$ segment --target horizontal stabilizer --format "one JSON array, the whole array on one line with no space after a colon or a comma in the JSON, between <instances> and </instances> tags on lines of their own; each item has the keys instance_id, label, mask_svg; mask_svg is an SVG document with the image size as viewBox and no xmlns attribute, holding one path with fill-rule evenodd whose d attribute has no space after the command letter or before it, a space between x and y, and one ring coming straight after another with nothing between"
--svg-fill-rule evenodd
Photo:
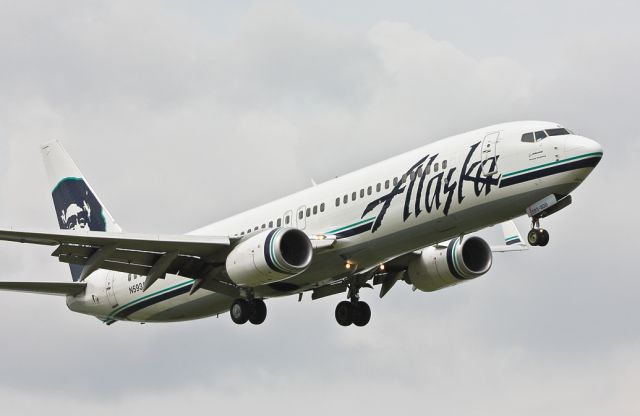
<instances>
[{"instance_id":1,"label":"horizontal stabilizer","mask_svg":"<svg viewBox=\"0 0 640 416\"><path fill-rule=\"evenodd\" d=\"M0 282L0 290L14 291L40 294L66 296L74 296L83 292L86 288L86 283L39 282Z\"/></svg>"}]
</instances>

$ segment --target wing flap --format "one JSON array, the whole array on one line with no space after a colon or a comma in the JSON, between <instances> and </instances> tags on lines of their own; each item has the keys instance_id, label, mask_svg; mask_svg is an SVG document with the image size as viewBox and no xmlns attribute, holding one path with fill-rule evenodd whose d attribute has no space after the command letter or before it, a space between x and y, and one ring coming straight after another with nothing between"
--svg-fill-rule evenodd
<instances>
[{"instance_id":1,"label":"wing flap","mask_svg":"<svg viewBox=\"0 0 640 416\"><path fill-rule=\"evenodd\" d=\"M185 235L150 235L85 231L81 232L66 230L52 232L0 230L0 240L45 245L59 245L52 255L58 257L61 262L80 265L84 267L78 279L82 280L98 269L103 269L140 275L148 275L154 267L164 258L163 271L157 277L164 278L164 273L179 274L184 277L199 279L210 272L212 267L217 267L223 264L231 248L232 240L228 237ZM166 253L175 253L168 262Z\"/></svg>"},{"instance_id":2,"label":"wing flap","mask_svg":"<svg viewBox=\"0 0 640 416\"><path fill-rule=\"evenodd\" d=\"M0 282L0 290L14 291L40 294L66 296L75 296L85 291L87 283L80 283L76 282L72 283L48 282Z\"/></svg>"}]
</instances>

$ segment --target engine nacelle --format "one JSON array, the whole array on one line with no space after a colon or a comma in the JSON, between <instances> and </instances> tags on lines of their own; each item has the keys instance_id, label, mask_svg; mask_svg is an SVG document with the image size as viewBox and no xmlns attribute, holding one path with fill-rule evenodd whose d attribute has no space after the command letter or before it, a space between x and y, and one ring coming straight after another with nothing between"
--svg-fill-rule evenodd
<instances>
[{"instance_id":1,"label":"engine nacelle","mask_svg":"<svg viewBox=\"0 0 640 416\"><path fill-rule=\"evenodd\" d=\"M459 238L451 240L446 248L430 247L422 251L421 256L410 262L408 269L408 276L411 283L419 290L429 292L437 290L476 278L488 272L492 264L492 251L487 242L481 238L473 236L466 238L461 242Z\"/></svg>"},{"instance_id":2,"label":"engine nacelle","mask_svg":"<svg viewBox=\"0 0 640 416\"><path fill-rule=\"evenodd\" d=\"M308 237L303 231L293 228L278 228L260 233L242 242L231 251L226 260L226 271L232 281L239 286L252 287L280 281L294 276L306 270L312 261L313 251L311 243Z\"/></svg>"}]
</instances>

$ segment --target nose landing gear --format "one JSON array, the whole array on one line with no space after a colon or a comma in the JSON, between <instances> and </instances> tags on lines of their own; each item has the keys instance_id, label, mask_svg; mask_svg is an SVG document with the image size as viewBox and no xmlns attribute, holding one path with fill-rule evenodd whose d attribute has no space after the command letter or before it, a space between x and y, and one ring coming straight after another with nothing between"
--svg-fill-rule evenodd
<instances>
[{"instance_id":1,"label":"nose landing gear","mask_svg":"<svg viewBox=\"0 0 640 416\"><path fill-rule=\"evenodd\" d=\"M529 232L527 237L528 243L532 246L540 246L544 247L548 244L550 239L548 231L544 229L540 228L539 219L534 219L532 223L532 228Z\"/></svg>"}]
</instances>

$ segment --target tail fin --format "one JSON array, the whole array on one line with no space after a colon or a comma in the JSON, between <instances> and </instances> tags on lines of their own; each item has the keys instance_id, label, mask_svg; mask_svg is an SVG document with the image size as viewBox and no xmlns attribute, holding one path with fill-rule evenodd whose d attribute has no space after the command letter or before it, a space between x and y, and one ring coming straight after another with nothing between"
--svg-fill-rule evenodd
<instances>
[{"instance_id":1,"label":"tail fin","mask_svg":"<svg viewBox=\"0 0 640 416\"><path fill-rule=\"evenodd\" d=\"M122 230L97 196L67 152L59 142L55 141L44 145L41 148L45 166L50 181L55 209L60 229L65 229L118 232L122 232ZM80 265L71 265L72 280L78 281L82 269Z\"/></svg>"}]
</instances>

